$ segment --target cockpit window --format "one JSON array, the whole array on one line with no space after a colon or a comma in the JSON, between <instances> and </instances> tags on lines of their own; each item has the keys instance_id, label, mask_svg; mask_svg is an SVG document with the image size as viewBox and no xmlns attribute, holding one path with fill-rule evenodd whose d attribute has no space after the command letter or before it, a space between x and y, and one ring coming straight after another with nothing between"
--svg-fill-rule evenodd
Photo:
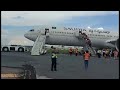
<instances>
[{"instance_id":1,"label":"cockpit window","mask_svg":"<svg viewBox=\"0 0 120 90\"><path fill-rule=\"evenodd\" d=\"M45 28L45 30L50 30L47 28Z\"/></svg>"},{"instance_id":2,"label":"cockpit window","mask_svg":"<svg viewBox=\"0 0 120 90\"><path fill-rule=\"evenodd\" d=\"M52 27L52 29L56 29L56 27Z\"/></svg>"},{"instance_id":3,"label":"cockpit window","mask_svg":"<svg viewBox=\"0 0 120 90\"><path fill-rule=\"evenodd\" d=\"M29 30L32 31L34 31L34 29Z\"/></svg>"}]
</instances>

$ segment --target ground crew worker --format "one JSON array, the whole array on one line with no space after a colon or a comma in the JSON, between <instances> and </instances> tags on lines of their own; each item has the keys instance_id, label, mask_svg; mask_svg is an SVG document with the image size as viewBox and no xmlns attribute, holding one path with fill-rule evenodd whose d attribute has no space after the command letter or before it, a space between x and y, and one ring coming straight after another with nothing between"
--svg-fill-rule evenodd
<instances>
[{"instance_id":1,"label":"ground crew worker","mask_svg":"<svg viewBox=\"0 0 120 90\"><path fill-rule=\"evenodd\" d=\"M72 48L70 48L69 51L70 56L71 56L73 51L72 52Z\"/></svg>"},{"instance_id":2,"label":"ground crew worker","mask_svg":"<svg viewBox=\"0 0 120 90\"><path fill-rule=\"evenodd\" d=\"M88 50L87 50L84 55L83 58L84 58L85 70L89 69L88 68L88 62L90 58L90 54Z\"/></svg>"},{"instance_id":3,"label":"ground crew worker","mask_svg":"<svg viewBox=\"0 0 120 90\"><path fill-rule=\"evenodd\" d=\"M54 67L54 71L57 71L56 66L57 54L56 53L52 53L51 62L52 60L51 68L51 70L52 72Z\"/></svg>"}]
</instances>

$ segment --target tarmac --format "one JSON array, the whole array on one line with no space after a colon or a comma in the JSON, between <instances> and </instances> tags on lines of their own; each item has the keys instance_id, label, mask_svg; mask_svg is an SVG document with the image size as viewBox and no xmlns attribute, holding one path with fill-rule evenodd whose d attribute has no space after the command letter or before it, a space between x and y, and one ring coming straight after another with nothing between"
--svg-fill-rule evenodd
<instances>
[{"instance_id":1,"label":"tarmac","mask_svg":"<svg viewBox=\"0 0 120 90\"><path fill-rule=\"evenodd\" d=\"M29 63L35 67L37 75L37 79L119 79L119 60L115 60L112 58L107 59L94 57L91 57L89 63L89 67L87 71L85 71L84 62L83 57L79 55L79 56L72 55L72 56L62 54L58 54L57 67L57 71L51 71L51 55L49 54L37 56L31 56L30 53L26 52L1 52L1 66L5 66L20 67L24 64L27 63Z\"/></svg>"}]
</instances>

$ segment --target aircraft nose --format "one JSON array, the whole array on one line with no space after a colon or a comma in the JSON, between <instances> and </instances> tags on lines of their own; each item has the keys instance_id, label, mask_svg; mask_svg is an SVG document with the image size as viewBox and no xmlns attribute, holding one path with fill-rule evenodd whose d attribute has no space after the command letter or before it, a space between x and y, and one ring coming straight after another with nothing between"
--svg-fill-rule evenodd
<instances>
[{"instance_id":1,"label":"aircraft nose","mask_svg":"<svg viewBox=\"0 0 120 90\"><path fill-rule=\"evenodd\" d=\"M25 32L24 37L28 38L28 34L26 33Z\"/></svg>"}]
</instances>

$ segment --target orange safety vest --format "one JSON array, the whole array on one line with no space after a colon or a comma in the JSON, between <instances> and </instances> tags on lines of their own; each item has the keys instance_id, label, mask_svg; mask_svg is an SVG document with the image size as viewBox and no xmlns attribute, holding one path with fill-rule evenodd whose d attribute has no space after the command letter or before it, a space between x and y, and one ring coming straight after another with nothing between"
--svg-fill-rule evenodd
<instances>
[{"instance_id":1,"label":"orange safety vest","mask_svg":"<svg viewBox=\"0 0 120 90\"><path fill-rule=\"evenodd\" d=\"M90 58L90 54L89 53L85 53L84 56L85 60L89 60Z\"/></svg>"}]
</instances>

